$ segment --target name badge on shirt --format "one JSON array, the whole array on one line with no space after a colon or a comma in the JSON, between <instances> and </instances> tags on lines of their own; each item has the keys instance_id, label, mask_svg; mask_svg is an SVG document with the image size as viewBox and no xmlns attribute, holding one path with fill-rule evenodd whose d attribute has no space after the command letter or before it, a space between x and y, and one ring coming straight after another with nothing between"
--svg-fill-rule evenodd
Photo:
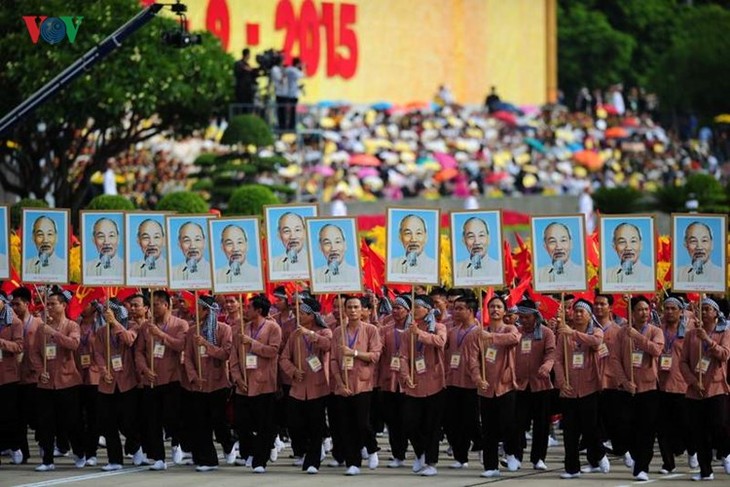
<instances>
[{"instance_id":1,"label":"name badge on shirt","mask_svg":"<svg viewBox=\"0 0 730 487\"><path fill-rule=\"evenodd\" d=\"M117 372L122 370L123 366L122 359L121 355L113 355L111 359L111 363L113 371Z\"/></svg>"},{"instance_id":2,"label":"name badge on shirt","mask_svg":"<svg viewBox=\"0 0 730 487\"><path fill-rule=\"evenodd\" d=\"M574 352L572 355L572 368L575 369L583 369L585 364L585 356L583 352Z\"/></svg>"},{"instance_id":3,"label":"name badge on shirt","mask_svg":"<svg viewBox=\"0 0 730 487\"><path fill-rule=\"evenodd\" d=\"M423 357L418 357L415 361L415 369L417 374L422 374L426 372L426 365L425 358Z\"/></svg>"},{"instance_id":4,"label":"name badge on shirt","mask_svg":"<svg viewBox=\"0 0 730 487\"><path fill-rule=\"evenodd\" d=\"M631 362L633 367L641 367L643 360L643 351L633 351L631 357Z\"/></svg>"},{"instance_id":5,"label":"name badge on shirt","mask_svg":"<svg viewBox=\"0 0 730 487\"><path fill-rule=\"evenodd\" d=\"M91 363L91 358L90 354L82 354L80 357L80 361L82 368L86 368L90 367Z\"/></svg>"},{"instance_id":6,"label":"name badge on shirt","mask_svg":"<svg viewBox=\"0 0 730 487\"><path fill-rule=\"evenodd\" d=\"M397 356L392 356L390 362L390 369L393 371L400 371L400 365L401 367L400 358Z\"/></svg>"},{"instance_id":7,"label":"name badge on shirt","mask_svg":"<svg viewBox=\"0 0 730 487\"><path fill-rule=\"evenodd\" d=\"M600 359L607 357L609 354L609 350L606 344L602 343L599 347L597 352Z\"/></svg>"},{"instance_id":8,"label":"name badge on shirt","mask_svg":"<svg viewBox=\"0 0 730 487\"><path fill-rule=\"evenodd\" d=\"M315 355L310 355L306 360L310 368L314 373L319 372L322 368L322 364L319 358Z\"/></svg>"},{"instance_id":9,"label":"name badge on shirt","mask_svg":"<svg viewBox=\"0 0 730 487\"><path fill-rule=\"evenodd\" d=\"M668 354L662 354L660 357L660 370L664 371L668 371L671 369L672 365L672 355Z\"/></svg>"},{"instance_id":10,"label":"name badge on shirt","mask_svg":"<svg viewBox=\"0 0 730 487\"><path fill-rule=\"evenodd\" d=\"M696 368L696 372L706 373L708 371L710 363L710 358L706 357L702 357L700 361L698 363Z\"/></svg>"},{"instance_id":11,"label":"name badge on shirt","mask_svg":"<svg viewBox=\"0 0 730 487\"><path fill-rule=\"evenodd\" d=\"M532 345L532 340L530 339L524 339L522 340L521 341L521 353L524 354L529 354L531 353Z\"/></svg>"},{"instance_id":12,"label":"name badge on shirt","mask_svg":"<svg viewBox=\"0 0 730 487\"><path fill-rule=\"evenodd\" d=\"M343 368L347 370L350 370L354 368L354 357L352 356L345 356L343 362Z\"/></svg>"},{"instance_id":13,"label":"name badge on shirt","mask_svg":"<svg viewBox=\"0 0 730 487\"><path fill-rule=\"evenodd\" d=\"M202 357L207 357L207 347L204 345L199 345L198 349L199 353L199 355L202 359Z\"/></svg>"},{"instance_id":14,"label":"name badge on shirt","mask_svg":"<svg viewBox=\"0 0 730 487\"><path fill-rule=\"evenodd\" d=\"M56 359L57 353L57 349L56 344L47 344L45 348L45 356L47 360L52 360Z\"/></svg>"},{"instance_id":15,"label":"name badge on shirt","mask_svg":"<svg viewBox=\"0 0 730 487\"><path fill-rule=\"evenodd\" d=\"M461 354L457 352L452 354L450 360L450 368L455 369L459 368L461 356Z\"/></svg>"},{"instance_id":16,"label":"name badge on shirt","mask_svg":"<svg viewBox=\"0 0 730 487\"><path fill-rule=\"evenodd\" d=\"M153 357L157 359L161 359L164 357L165 351L165 344L159 341L155 341L154 343L153 350Z\"/></svg>"},{"instance_id":17,"label":"name badge on shirt","mask_svg":"<svg viewBox=\"0 0 730 487\"><path fill-rule=\"evenodd\" d=\"M497 349L494 347L488 347L485 352L485 357L486 361L490 363L494 363L496 360L497 353Z\"/></svg>"},{"instance_id":18,"label":"name badge on shirt","mask_svg":"<svg viewBox=\"0 0 730 487\"><path fill-rule=\"evenodd\" d=\"M2 362L3 358L3 352L1 348L0 350L0 362Z\"/></svg>"},{"instance_id":19,"label":"name badge on shirt","mask_svg":"<svg viewBox=\"0 0 730 487\"><path fill-rule=\"evenodd\" d=\"M24 356L24 352L21 352L17 354L17 361L18 363L22 363Z\"/></svg>"},{"instance_id":20,"label":"name badge on shirt","mask_svg":"<svg viewBox=\"0 0 730 487\"><path fill-rule=\"evenodd\" d=\"M180 363L181 365L184 364L185 358L185 352L184 350L180 352Z\"/></svg>"},{"instance_id":21,"label":"name badge on shirt","mask_svg":"<svg viewBox=\"0 0 730 487\"><path fill-rule=\"evenodd\" d=\"M258 356L254 354L250 353L247 353L245 359L245 363L246 369L255 369L257 368L257 364Z\"/></svg>"}]
</instances>

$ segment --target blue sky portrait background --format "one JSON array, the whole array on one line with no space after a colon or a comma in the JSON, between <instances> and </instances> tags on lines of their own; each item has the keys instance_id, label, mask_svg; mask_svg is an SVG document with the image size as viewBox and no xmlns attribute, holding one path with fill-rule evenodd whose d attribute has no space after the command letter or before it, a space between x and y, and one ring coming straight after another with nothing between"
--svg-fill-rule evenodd
<instances>
[{"instance_id":1,"label":"blue sky portrait background","mask_svg":"<svg viewBox=\"0 0 730 487\"><path fill-rule=\"evenodd\" d=\"M654 245L653 220L649 217L640 217L630 218L622 217L616 218L604 217L601 221L601 239L605 250L603 258L603 265L607 268L616 267L621 263L613 247L613 232L619 225L625 222L630 223L638 227L641 233L642 241L642 248L639 259L640 262L649 267L656 268Z\"/></svg>"},{"instance_id":2,"label":"blue sky portrait background","mask_svg":"<svg viewBox=\"0 0 730 487\"><path fill-rule=\"evenodd\" d=\"M278 219L285 213L290 212L299 215L303 219L317 216L317 211L315 206L286 206L284 207L276 207L266 208L266 222L267 226L266 231L269 248L270 256L273 257L283 254L285 249L281 242L278 232Z\"/></svg>"},{"instance_id":3,"label":"blue sky portrait background","mask_svg":"<svg viewBox=\"0 0 730 487\"><path fill-rule=\"evenodd\" d=\"M535 265L536 268L552 265L552 260L545 248L543 235L545 230L551 223L556 222L564 224L568 227L572 238L572 248L570 257L570 261L581 266L585 262L584 253L584 249L585 239L581 230L582 216L568 216L566 217L555 217L537 218L533 219L534 243L534 255L536 260Z\"/></svg>"},{"instance_id":4,"label":"blue sky portrait background","mask_svg":"<svg viewBox=\"0 0 730 487\"><path fill-rule=\"evenodd\" d=\"M224 220L212 219L210 223L211 233L210 245L213 250L213 265L215 269L223 267L228 263L227 258L222 248L221 241L221 236L224 228L229 225L233 225L242 228L246 235L248 244L246 256L246 262L253 267L259 268L261 260L260 253L260 240L257 228L258 219L242 219Z\"/></svg>"},{"instance_id":5,"label":"blue sky portrait background","mask_svg":"<svg viewBox=\"0 0 730 487\"><path fill-rule=\"evenodd\" d=\"M331 224L338 227L342 230L346 244L345 258L345 262L353 267L357 266L356 249L358 243L356 235L355 227L352 220L336 219L325 220L307 221L308 234L313 260L313 270L326 265L326 261L319 245L319 231L326 225Z\"/></svg>"},{"instance_id":6,"label":"blue sky portrait background","mask_svg":"<svg viewBox=\"0 0 730 487\"><path fill-rule=\"evenodd\" d=\"M106 218L116 223L119 233L118 246L116 258L124 260L124 252L125 244L124 237L125 235L123 213L82 213L82 222L84 233L84 239L82 243L82 252L83 250L82 262L99 259L99 255L93 237L93 226L99 219Z\"/></svg>"},{"instance_id":7,"label":"blue sky portrait background","mask_svg":"<svg viewBox=\"0 0 730 487\"><path fill-rule=\"evenodd\" d=\"M502 243L502 239L499 212L487 211L476 211L468 213L452 213L451 217L452 225L452 243L453 247L456 251L456 261L459 262L468 259L470 256L464 244L463 231L463 227L465 222L472 217L477 217L487 222L490 241L487 251L488 256L494 260L501 263Z\"/></svg>"},{"instance_id":8,"label":"blue sky portrait background","mask_svg":"<svg viewBox=\"0 0 730 487\"><path fill-rule=\"evenodd\" d=\"M673 241L676 246L676 257L678 266L686 266L691 264L691 260L684 243L684 234L688 226L694 222L700 222L706 224L712 230L713 243L713 247L710 258L710 261L718 265L723 261L722 254L724 238L722 240L724 219L716 217L688 216L677 216L675 222L675 234Z\"/></svg>"},{"instance_id":9,"label":"blue sky portrait background","mask_svg":"<svg viewBox=\"0 0 730 487\"><path fill-rule=\"evenodd\" d=\"M34 222L41 216L45 216L54 221L58 232L54 254L63 261L67 260L68 250L68 213L65 211L55 211L48 209L40 210L28 210L24 212L25 218L23 232L23 236L30 236L30 238L23 238L24 259L36 257L38 253L32 234Z\"/></svg>"},{"instance_id":10,"label":"blue sky portrait background","mask_svg":"<svg viewBox=\"0 0 730 487\"><path fill-rule=\"evenodd\" d=\"M180 227L186 223L191 222L198 224L202 229L206 239L205 243L202 250L204 259L210 261L209 254L208 218L191 216L174 216L168 217L169 231L168 239L170 250L171 266L175 267L183 263L185 259L178 242L178 234Z\"/></svg>"},{"instance_id":11,"label":"blue sky portrait background","mask_svg":"<svg viewBox=\"0 0 730 487\"><path fill-rule=\"evenodd\" d=\"M388 229L388 252L389 258L393 258L405 256L405 251L400 240L399 226L402 220L409 215L415 215L421 217L425 222L427 234L427 239L423 254L429 257L436 260L436 243L439 236L439 230L438 211L434 210L402 209L389 209L387 213L391 216L389 224L393 227Z\"/></svg>"},{"instance_id":12,"label":"blue sky portrait background","mask_svg":"<svg viewBox=\"0 0 730 487\"><path fill-rule=\"evenodd\" d=\"M8 255L8 207L0 207L0 253Z\"/></svg>"},{"instance_id":13,"label":"blue sky portrait background","mask_svg":"<svg viewBox=\"0 0 730 487\"><path fill-rule=\"evenodd\" d=\"M137 242L137 234L140 224L144 221L149 219L159 223L165 233L165 215L162 213L145 213L143 214L127 214L127 236L126 241L129 254L129 262L143 261L144 255ZM164 263L168 250L167 249L167 243L165 238L165 243L161 258Z\"/></svg>"}]
</instances>

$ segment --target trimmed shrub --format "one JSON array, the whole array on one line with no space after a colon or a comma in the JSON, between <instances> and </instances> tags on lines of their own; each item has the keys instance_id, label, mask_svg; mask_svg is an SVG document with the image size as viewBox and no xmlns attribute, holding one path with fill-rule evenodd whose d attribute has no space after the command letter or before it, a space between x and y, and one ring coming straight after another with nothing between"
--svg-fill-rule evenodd
<instances>
[{"instance_id":1,"label":"trimmed shrub","mask_svg":"<svg viewBox=\"0 0 730 487\"><path fill-rule=\"evenodd\" d=\"M232 194L229 200L226 215L239 215L244 216L253 215L262 216L264 205L278 204L280 201L270 189L261 185L254 184L252 185L244 185L236 189Z\"/></svg>"},{"instance_id":2,"label":"trimmed shrub","mask_svg":"<svg viewBox=\"0 0 730 487\"><path fill-rule=\"evenodd\" d=\"M197 193L186 191L178 191L169 193L162 198L157 205L156 210L161 211L168 211L180 213L207 213L209 210L209 206L205 200Z\"/></svg>"}]
</instances>

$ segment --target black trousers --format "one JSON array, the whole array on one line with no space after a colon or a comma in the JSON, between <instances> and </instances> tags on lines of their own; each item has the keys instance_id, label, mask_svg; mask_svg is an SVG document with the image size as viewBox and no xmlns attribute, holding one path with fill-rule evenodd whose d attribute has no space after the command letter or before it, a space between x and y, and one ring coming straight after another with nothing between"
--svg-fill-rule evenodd
<instances>
[{"instance_id":1,"label":"black trousers","mask_svg":"<svg viewBox=\"0 0 730 487\"><path fill-rule=\"evenodd\" d=\"M333 458L340 463L345 462L345 449L344 444L345 440L341 432L339 417L338 396L331 394L327 397L326 404L327 416L332 442L332 449L331 454Z\"/></svg>"},{"instance_id":2,"label":"black trousers","mask_svg":"<svg viewBox=\"0 0 730 487\"><path fill-rule=\"evenodd\" d=\"M276 430L281 436L281 431L285 429L287 430L293 454L295 457L302 458L305 454L304 439L297 428L296 424L297 422L296 418L292 418L290 414L291 409L290 400L290 393L291 385L282 384L282 396L275 399L275 404L276 416L275 421L277 426Z\"/></svg>"},{"instance_id":3,"label":"black trousers","mask_svg":"<svg viewBox=\"0 0 730 487\"><path fill-rule=\"evenodd\" d=\"M191 428L193 458L197 466L218 466L218 457L213 438L213 433L222 446L225 453L230 453L233 446L229 427L225 414L225 406L229 391L228 387L210 392L190 392L191 401L190 410L193 421L189 423Z\"/></svg>"},{"instance_id":4,"label":"black trousers","mask_svg":"<svg viewBox=\"0 0 730 487\"><path fill-rule=\"evenodd\" d=\"M20 449L20 443L18 435L18 392L19 386L17 382L0 385L0 405L2 405L2 414L0 414L0 451L7 449L15 450ZM16 360L12 356L11 360Z\"/></svg>"},{"instance_id":5,"label":"black trousers","mask_svg":"<svg viewBox=\"0 0 730 487\"><path fill-rule=\"evenodd\" d=\"M659 401L659 392L655 390L636 394L631 399L629 410L631 414L631 420L630 424L631 432L630 439L631 443L630 450L635 463L634 465L633 474L636 475L640 472L649 472L649 466L653 457L653 447L657 433L657 421Z\"/></svg>"},{"instance_id":6,"label":"black trousers","mask_svg":"<svg viewBox=\"0 0 730 487\"><path fill-rule=\"evenodd\" d=\"M563 430L565 448L564 467L566 472L572 474L580 472L580 444L581 435L587 450L587 458L590 465L596 467L605 454L605 450L600 439L598 428L598 407L599 393L594 393L584 397L575 399L562 398Z\"/></svg>"},{"instance_id":7,"label":"black trousers","mask_svg":"<svg viewBox=\"0 0 730 487\"><path fill-rule=\"evenodd\" d=\"M454 459L461 463L467 463L473 432L477 425L477 394L476 389L470 389L458 387L448 387L446 390L446 404L444 418L444 424L448 441L452 448Z\"/></svg>"},{"instance_id":8,"label":"black trousers","mask_svg":"<svg viewBox=\"0 0 730 487\"><path fill-rule=\"evenodd\" d=\"M426 464L433 466L437 465L439 444L441 437L441 427L442 417L445 405L446 395L445 389L426 397L419 397L405 396L405 401L403 409L404 416L402 420L404 424L405 432L413 447L416 458L424 455Z\"/></svg>"},{"instance_id":9,"label":"black trousers","mask_svg":"<svg viewBox=\"0 0 730 487\"><path fill-rule=\"evenodd\" d=\"M274 392L251 397L239 395L235 395L235 414L236 428L239 439L239 449L241 458L245 459L252 455L252 467L266 467L275 436L274 413Z\"/></svg>"},{"instance_id":10,"label":"black trousers","mask_svg":"<svg viewBox=\"0 0 730 487\"><path fill-rule=\"evenodd\" d=\"M110 464L123 464L124 453L122 447L120 436L120 431L124 434L126 439L125 443L126 451L132 454L140 448L139 434L136 423L137 419L138 396L136 389L122 393L117 390L112 394L97 393L98 429L105 437L108 456Z\"/></svg>"},{"instance_id":11,"label":"black trousers","mask_svg":"<svg viewBox=\"0 0 730 487\"><path fill-rule=\"evenodd\" d=\"M362 392L362 393L347 397L341 396L337 396L336 401L337 414L339 433L342 440L342 451L346 465L360 467L362 463L361 449L364 446L370 432L370 405L372 394L369 392Z\"/></svg>"},{"instance_id":12,"label":"black trousers","mask_svg":"<svg viewBox=\"0 0 730 487\"><path fill-rule=\"evenodd\" d=\"M658 412L659 419L657 429L658 442L662 460L662 467L670 471L676 469L675 456L686 451L691 454L697 452L691 441L688 423L687 399L684 394L678 393L659 392L658 400L660 405Z\"/></svg>"},{"instance_id":13,"label":"black trousers","mask_svg":"<svg viewBox=\"0 0 730 487\"><path fill-rule=\"evenodd\" d=\"M629 451L631 444L631 415L630 408L626 406L631 403L632 396L628 392L612 389L608 389L600 392L600 403L601 421L604 431L603 435L611 441L613 454L618 456L622 456Z\"/></svg>"},{"instance_id":14,"label":"black trousers","mask_svg":"<svg viewBox=\"0 0 730 487\"><path fill-rule=\"evenodd\" d=\"M23 454L24 462L30 458L29 446L27 437L28 427L35 431L36 440L38 440L36 407L36 384L20 384L18 387L18 417L16 433L18 437L18 444Z\"/></svg>"},{"instance_id":15,"label":"black trousers","mask_svg":"<svg viewBox=\"0 0 730 487\"><path fill-rule=\"evenodd\" d=\"M541 460L545 461L547 453L550 419L550 398L551 390L531 392L529 388L524 391L517 391L517 416L519 447L516 457L522 462L524 450L527 446L524 432L532 430L532 443L530 455L530 462L534 464Z\"/></svg>"},{"instance_id":16,"label":"black trousers","mask_svg":"<svg viewBox=\"0 0 730 487\"><path fill-rule=\"evenodd\" d=\"M99 417L97 413L98 391L98 386L94 385L81 385L79 388L80 424L83 448L86 458L96 457L97 453L99 436L100 436Z\"/></svg>"},{"instance_id":17,"label":"black trousers","mask_svg":"<svg viewBox=\"0 0 730 487\"><path fill-rule=\"evenodd\" d=\"M79 392L78 387L69 387L71 388L53 390L37 388L37 397L38 435L40 446L43 450L42 464L54 464L54 442L57 436L62 434L67 437L74 454L80 457L84 457L79 417Z\"/></svg>"},{"instance_id":18,"label":"black trousers","mask_svg":"<svg viewBox=\"0 0 730 487\"><path fill-rule=\"evenodd\" d=\"M405 416L404 408L406 396L400 392L393 393L393 392L382 391L380 396L382 403L382 410L384 421L387 426L389 443L393 457L401 461L405 459L408 441L404 428L403 420Z\"/></svg>"},{"instance_id":19,"label":"black trousers","mask_svg":"<svg viewBox=\"0 0 730 487\"><path fill-rule=\"evenodd\" d=\"M498 444L501 439L504 444L504 450L506 454L516 455L519 449L519 444L516 420L516 391L510 391L501 396L490 398L479 396L483 443L483 462L485 470L498 470Z\"/></svg>"},{"instance_id":20,"label":"black trousers","mask_svg":"<svg viewBox=\"0 0 730 487\"><path fill-rule=\"evenodd\" d=\"M381 433L384 431L384 421L382 409L382 400L380 387L373 390L373 397L371 401L370 423L371 429L374 434Z\"/></svg>"},{"instance_id":21,"label":"black trousers","mask_svg":"<svg viewBox=\"0 0 730 487\"><path fill-rule=\"evenodd\" d=\"M165 461L165 454L163 428L166 434L172 437L172 445L179 444L178 436L180 427L179 415L180 401L180 386L178 382L143 388L142 400L147 420L147 427L145 437L146 452L149 459Z\"/></svg>"},{"instance_id":22,"label":"black trousers","mask_svg":"<svg viewBox=\"0 0 730 487\"><path fill-rule=\"evenodd\" d=\"M307 470L311 465L319 470L321 461L321 449L324 432L325 418L325 408L326 396L320 398L304 400L298 400L289 396L289 408L288 415L291 420L291 428L292 432L295 430L300 439L304 452L302 470Z\"/></svg>"},{"instance_id":23,"label":"black trousers","mask_svg":"<svg viewBox=\"0 0 730 487\"><path fill-rule=\"evenodd\" d=\"M727 440L721 437L724 433L724 427L727 416L726 395L718 395L705 399L699 400L687 399L687 408L689 415L689 421L690 431L693 436L693 441L697 449L698 460L702 477L708 477L712 472L712 449L714 445L722 444Z\"/></svg>"}]
</instances>

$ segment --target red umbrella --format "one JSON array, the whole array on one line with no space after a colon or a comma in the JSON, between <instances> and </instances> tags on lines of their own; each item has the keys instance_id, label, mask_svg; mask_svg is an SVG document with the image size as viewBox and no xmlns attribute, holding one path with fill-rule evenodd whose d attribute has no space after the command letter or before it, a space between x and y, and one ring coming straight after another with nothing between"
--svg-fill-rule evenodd
<instances>
[{"instance_id":1,"label":"red umbrella","mask_svg":"<svg viewBox=\"0 0 730 487\"><path fill-rule=\"evenodd\" d=\"M440 182L447 181L453 179L458 176L459 172L456 168L447 168L449 169L444 169L436 174L434 177L434 181Z\"/></svg>"},{"instance_id":2,"label":"red umbrella","mask_svg":"<svg viewBox=\"0 0 730 487\"><path fill-rule=\"evenodd\" d=\"M507 178L508 177L508 173L504 172L493 172L486 177L485 182L488 184L495 184Z\"/></svg>"},{"instance_id":3,"label":"red umbrella","mask_svg":"<svg viewBox=\"0 0 730 487\"><path fill-rule=\"evenodd\" d=\"M622 126L634 128L639 127L640 123L637 117L627 117L622 121Z\"/></svg>"},{"instance_id":4,"label":"red umbrella","mask_svg":"<svg viewBox=\"0 0 730 487\"><path fill-rule=\"evenodd\" d=\"M629 136L628 132L625 128L621 127L611 127L605 130L605 138L614 138L618 139L622 138L626 138Z\"/></svg>"},{"instance_id":5,"label":"red umbrella","mask_svg":"<svg viewBox=\"0 0 730 487\"><path fill-rule=\"evenodd\" d=\"M372 155L366 154L352 154L349 160L349 164L355 166L378 167L381 165L381 161L376 157Z\"/></svg>"},{"instance_id":6,"label":"red umbrella","mask_svg":"<svg viewBox=\"0 0 730 487\"><path fill-rule=\"evenodd\" d=\"M504 122L510 125L517 125L517 120L514 114L506 111L497 111L492 115L494 118Z\"/></svg>"},{"instance_id":7,"label":"red umbrella","mask_svg":"<svg viewBox=\"0 0 730 487\"><path fill-rule=\"evenodd\" d=\"M574 160L579 164L592 171L596 171L601 169L604 164L599 154L596 152L588 150L584 150L576 152L573 156Z\"/></svg>"},{"instance_id":8,"label":"red umbrella","mask_svg":"<svg viewBox=\"0 0 730 487\"><path fill-rule=\"evenodd\" d=\"M616 107L610 104L605 104L600 107L605 110L608 115L617 115L618 113Z\"/></svg>"}]
</instances>

